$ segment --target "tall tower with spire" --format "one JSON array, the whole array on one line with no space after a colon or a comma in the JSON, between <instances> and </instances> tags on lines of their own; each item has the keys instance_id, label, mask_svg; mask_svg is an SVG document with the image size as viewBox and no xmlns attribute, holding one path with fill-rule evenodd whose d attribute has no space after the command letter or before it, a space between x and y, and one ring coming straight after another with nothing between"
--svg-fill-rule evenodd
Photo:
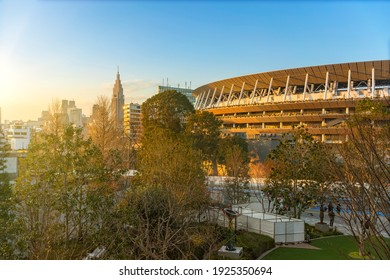
<instances>
[{"instance_id":1,"label":"tall tower with spire","mask_svg":"<svg viewBox=\"0 0 390 280\"><path fill-rule=\"evenodd\" d=\"M123 127L124 115L123 107L124 105L124 100L123 89L120 78L119 69L119 65L118 67L116 78L116 80L113 88L113 92L111 104L111 113L117 127Z\"/></svg>"}]
</instances>

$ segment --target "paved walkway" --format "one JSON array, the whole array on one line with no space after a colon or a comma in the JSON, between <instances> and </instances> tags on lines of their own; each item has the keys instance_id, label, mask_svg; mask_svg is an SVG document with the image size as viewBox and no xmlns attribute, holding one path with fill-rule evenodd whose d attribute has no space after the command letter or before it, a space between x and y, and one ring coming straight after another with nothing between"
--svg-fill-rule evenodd
<instances>
[{"instance_id":1,"label":"paved walkway","mask_svg":"<svg viewBox=\"0 0 390 280\"><path fill-rule=\"evenodd\" d=\"M274 250L275 250L278 248L297 248L313 250L320 250L320 248L319 248L307 243L296 243L294 244L289 244L277 245L273 248L263 253L258 259L259 260L260 260Z\"/></svg>"}]
</instances>

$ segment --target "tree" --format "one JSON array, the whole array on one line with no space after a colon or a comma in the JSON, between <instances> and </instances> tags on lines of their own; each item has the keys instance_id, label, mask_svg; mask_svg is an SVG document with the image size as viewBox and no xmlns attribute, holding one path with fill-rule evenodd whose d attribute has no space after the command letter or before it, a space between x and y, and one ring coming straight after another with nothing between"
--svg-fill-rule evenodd
<instances>
[{"instance_id":1,"label":"tree","mask_svg":"<svg viewBox=\"0 0 390 280\"><path fill-rule=\"evenodd\" d=\"M278 146L270 153L269 157L273 164L264 191L269 194L273 201L277 211L281 214L289 213L293 218L300 218L302 212L315 202L321 185L326 182L326 177L322 175L323 169L321 167L325 161L326 154L322 143L315 141L311 135L302 127L298 127L293 134L284 135Z\"/></svg>"},{"instance_id":2,"label":"tree","mask_svg":"<svg viewBox=\"0 0 390 280\"><path fill-rule=\"evenodd\" d=\"M259 160L259 156L255 154L255 156L252 160L250 166L250 175L253 179L253 194L260 204L262 208L262 212L273 212L272 206L272 200L269 192L263 192L265 179L263 179L268 177L271 171L271 167L272 163L270 160L266 160L264 163Z\"/></svg>"},{"instance_id":3,"label":"tree","mask_svg":"<svg viewBox=\"0 0 390 280\"><path fill-rule=\"evenodd\" d=\"M58 99L56 99L52 101L52 102L49 106L49 119L44 123L43 130L48 133L52 133L58 135L62 133L63 132L63 128L68 122L67 116L63 111L61 103Z\"/></svg>"},{"instance_id":4,"label":"tree","mask_svg":"<svg viewBox=\"0 0 390 280\"><path fill-rule=\"evenodd\" d=\"M249 174L248 176L249 166L248 147L245 140L236 136L232 137L223 138L220 142L219 151L219 160L225 167L223 175L228 177L225 183L224 188L225 195L230 204L236 204L246 202L250 196L249 189Z\"/></svg>"},{"instance_id":5,"label":"tree","mask_svg":"<svg viewBox=\"0 0 390 280\"><path fill-rule=\"evenodd\" d=\"M71 126L65 126L62 135L42 132L36 135L30 144L26 158L21 160L19 172L15 187L16 207L15 211L18 219L23 226L24 232L23 238L27 247L26 254L29 259L56 259L79 258L96 245L94 236L106 226L113 201L113 193L114 189L112 171L106 167L104 159L98 148L93 145L91 141L83 138L82 129Z\"/></svg>"},{"instance_id":6,"label":"tree","mask_svg":"<svg viewBox=\"0 0 390 280\"><path fill-rule=\"evenodd\" d=\"M194 108L187 98L182 94L173 90L165 91L151 97L142 104L142 125L145 132L153 127L158 127L170 130L174 132L182 132L185 127L185 123L190 114L194 112Z\"/></svg>"},{"instance_id":7,"label":"tree","mask_svg":"<svg viewBox=\"0 0 390 280\"><path fill-rule=\"evenodd\" d=\"M380 259L390 259L390 248L384 237L390 235L390 194L389 190L390 174L389 154L390 148L390 131L388 103L386 107L382 103L370 100L363 100L358 104L355 114L348 119L346 128L348 141L338 147L336 157L332 162L332 167L331 171L337 184L335 184L335 199L341 203L344 209L340 212L358 244L360 255L367 256L369 250L374 250ZM367 245L370 245L371 249L367 249Z\"/></svg>"},{"instance_id":8,"label":"tree","mask_svg":"<svg viewBox=\"0 0 390 280\"><path fill-rule=\"evenodd\" d=\"M124 140L124 136L117 127L114 119L111 113L110 102L107 96L99 96L98 98L97 109L92 116L91 121L88 126L88 136L91 137L93 143L99 148L103 155L105 159L109 161L113 160L112 157L115 152L121 149Z\"/></svg>"},{"instance_id":9,"label":"tree","mask_svg":"<svg viewBox=\"0 0 390 280\"><path fill-rule=\"evenodd\" d=\"M139 154L138 175L133 183L133 187L129 189L121 203L120 214L123 224L127 225L131 233L122 238L118 234L117 238L121 238L121 242L128 244L126 251L123 255L137 259L185 259L194 257L192 250L191 236L197 233L199 212L200 214L208 203L208 195L201 163L201 154L193 148L190 141L182 134L176 134L161 128L156 128L144 132L145 133Z\"/></svg>"},{"instance_id":10,"label":"tree","mask_svg":"<svg viewBox=\"0 0 390 280\"><path fill-rule=\"evenodd\" d=\"M0 225L1 223L0 232L0 259L12 259L14 256L14 245L13 243L15 239L14 237L15 233L13 229L14 221L14 215L12 212L12 202L13 196L11 187L9 177L6 171L7 165L7 161L6 159L10 149L9 145L6 140L4 134L0 127Z\"/></svg>"},{"instance_id":11,"label":"tree","mask_svg":"<svg viewBox=\"0 0 390 280\"><path fill-rule=\"evenodd\" d=\"M218 175L217 163L218 151L218 146L220 139L220 127L223 122L216 118L212 113L205 111L197 111L189 116L186 125L186 132L190 137L193 141L194 147L202 151L202 156L204 161L208 161L212 163L213 170L212 172L214 176Z\"/></svg>"}]
</instances>

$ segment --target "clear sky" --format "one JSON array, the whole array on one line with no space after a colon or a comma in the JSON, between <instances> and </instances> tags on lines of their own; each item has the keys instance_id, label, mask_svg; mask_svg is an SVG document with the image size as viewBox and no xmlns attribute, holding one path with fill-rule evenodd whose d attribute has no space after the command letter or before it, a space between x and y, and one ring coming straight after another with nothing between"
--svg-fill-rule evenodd
<instances>
[{"instance_id":1,"label":"clear sky","mask_svg":"<svg viewBox=\"0 0 390 280\"><path fill-rule=\"evenodd\" d=\"M125 0L119 1L32 0L28 1L0 0L0 106L2 110L2 120L37 119L54 99L75 100L78 107L82 108L84 114L90 115L92 106L100 95L111 96L118 64L127 102L142 102L156 92L156 86L168 78L171 86L190 84L194 88L213 81L241 75L305 66L361 61L390 59L390 1L226 1L222 0L180 1Z\"/></svg>"}]
</instances>

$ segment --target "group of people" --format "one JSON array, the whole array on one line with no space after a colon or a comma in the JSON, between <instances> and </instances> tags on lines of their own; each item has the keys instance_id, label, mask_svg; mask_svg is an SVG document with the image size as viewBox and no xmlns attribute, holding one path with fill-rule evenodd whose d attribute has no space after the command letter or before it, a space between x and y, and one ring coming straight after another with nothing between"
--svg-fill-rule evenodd
<instances>
[{"instance_id":1,"label":"group of people","mask_svg":"<svg viewBox=\"0 0 390 280\"><path fill-rule=\"evenodd\" d=\"M329 217L330 219L330 225L332 228L334 221L335 215L334 211L334 207L331 201L330 201L328 205L328 209L327 207ZM341 211L341 207L340 203L337 202L336 209L336 210L339 215ZM326 206L324 210L326 211Z\"/></svg>"},{"instance_id":2,"label":"group of people","mask_svg":"<svg viewBox=\"0 0 390 280\"><path fill-rule=\"evenodd\" d=\"M328 205L328 207L321 205L322 211L320 211L320 215L321 223L323 223L323 213L327 211L328 211L328 215L330 220L330 226L333 227L334 219L335 218L334 207L331 201L330 201ZM337 213L340 214L341 210L341 206L339 202L337 202L336 209Z\"/></svg>"},{"instance_id":3,"label":"group of people","mask_svg":"<svg viewBox=\"0 0 390 280\"><path fill-rule=\"evenodd\" d=\"M330 201L327 207L322 204L321 203L320 210L320 223L323 223L324 216L324 212L328 211L328 213L330 221L330 227L333 227L335 216L333 203ZM311 241L310 236L309 229L307 229L305 236L305 240L308 244ZM336 210L339 215L340 215L341 211L341 206L339 202L337 200Z\"/></svg>"}]
</instances>

